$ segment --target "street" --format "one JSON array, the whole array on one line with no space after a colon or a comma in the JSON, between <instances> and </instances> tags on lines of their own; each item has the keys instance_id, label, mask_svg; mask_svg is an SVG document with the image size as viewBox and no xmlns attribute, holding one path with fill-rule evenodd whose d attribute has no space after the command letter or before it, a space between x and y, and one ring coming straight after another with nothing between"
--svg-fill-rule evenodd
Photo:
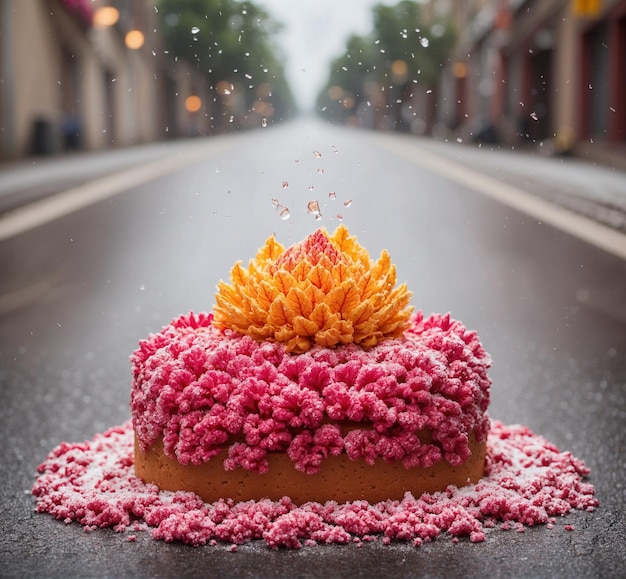
<instances>
[{"instance_id":1,"label":"street","mask_svg":"<svg viewBox=\"0 0 626 579\"><path fill-rule=\"evenodd\" d=\"M64 159L68 172L42 172L44 183L25 178L10 192L12 209L21 194L34 204L0 214L0 419L2 479L0 490L0 576L189 576L202 573L218 576L437 576L618 577L626 565L625 467L626 375L626 232L616 226L553 205L573 189L594 188L594 195L626 199L626 174L576 161L502 152L336 127L305 119L248 133L169 143L133 160L132 151L98 169L98 155ZM493 360L490 416L507 424L523 424L586 463L601 506L594 512L572 512L550 530L540 525L522 533L493 531L482 544L443 539L415 548L409 544L309 547L297 552L270 551L263 545L243 545L236 554L219 547L198 549L155 541L140 532L134 544L110 530L85 533L79 524L68 525L35 511L31 490L37 467L61 441L81 441L129 419L130 356L141 338L155 332L179 314L212 310L216 285L239 259L246 264L272 233L286 247L322 226L331 232L342 222L374 258L387 248L396 265L398 281L408 283L415 310L449 313L477 332ZM491 193L495 180L516 199L510 202Z\"/></svg>"}]
</instances>

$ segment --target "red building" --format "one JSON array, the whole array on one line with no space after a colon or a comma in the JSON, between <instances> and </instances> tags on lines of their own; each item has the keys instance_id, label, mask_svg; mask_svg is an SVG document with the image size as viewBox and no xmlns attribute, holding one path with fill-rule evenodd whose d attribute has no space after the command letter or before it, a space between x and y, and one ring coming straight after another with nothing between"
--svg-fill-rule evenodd
<instances>
[{"instance_id":1,"label":"red building","mask_svg":"<svg viewBox=\"0 0 626 579\"><path fill-rule=\"evenodd\" d=\"M439 118L440 124L464 140L485 140L509 144L536 146L547 152L568 153L605 161L621 167L626 166L626 0L460 0L453 3L452 15L460 33L457 45L442 78Z\"/></svg>"}]
</instances>

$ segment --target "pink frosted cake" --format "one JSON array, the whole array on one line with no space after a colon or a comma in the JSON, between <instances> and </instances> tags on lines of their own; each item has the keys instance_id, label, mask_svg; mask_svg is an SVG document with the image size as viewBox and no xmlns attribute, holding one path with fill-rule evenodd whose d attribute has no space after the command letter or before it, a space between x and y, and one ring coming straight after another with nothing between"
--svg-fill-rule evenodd
<instances>
[{"instance_id":1,"label":"pink frosted cake","mask_svg":"<svg viewBox=\"0 0 626 579\"><path fill-rule=\"evenodd\" d=\"M132 417L135 439L135 472L140 478L165 490L193 491L208 503L222 499L251 500L291 498L294 503L401 500L407 491L415 496L476 482L483 478L489 422L487 414L490 382L487 372L491 362L476 334L446 315L425 316L409 307L410 294L404 284L396 286L395 268L385 250L375 263L343 225L331 235L322 229L286 250L271 237L246 269L237 262L231 273L231 284L220 282L213 313L181 316L157 333L142 341L133 356Z\"/></svg>"}]
</instances>

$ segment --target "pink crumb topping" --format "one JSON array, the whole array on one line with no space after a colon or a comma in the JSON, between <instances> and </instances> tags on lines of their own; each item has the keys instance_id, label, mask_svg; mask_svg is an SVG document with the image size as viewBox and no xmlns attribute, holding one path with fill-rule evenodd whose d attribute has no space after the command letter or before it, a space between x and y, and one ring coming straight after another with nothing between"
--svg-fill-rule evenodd
<instances>
[{"instance_id":1,"label":"pink crumb topping","mask_svg":"<svg viewBox=\"0 0 626 579\"><path fill-rule=\"evenodd\" d=\"M492 363L475 333L448 315L433 315L425 320L421 312L414 315L403 339L390 339L367 351L351 344L332 350L316 346L304 354L290 355L280 343L258 342L230 331L221 332L212 326L212 314L182 315L157 334L142 340L132 357L133 380L131 406L134 428L144 451L163 436L165 453L183 464L207 462L227 444L229 450L224 469L242 468L262 473L268 469L266 454L270 451L285 451L300 471L314 474L326 457L346 452L351 459L401 461L407 467L428 467L443 459L455 466L463 463L470 455L468 436L473 430L479 442L487 436L490 380L486 372ZM328 422L363 424L346 434ZM432 431L432 443L420 442L415 433L425 429Z\"/></svg>"},{"instance_id":2,"label":"pink crumb topping","mask_svg":"<svg viewBox=\"0 0 626 579\"><path fill-rule=\"evenodd\" d=\"M129 421L83 443L62 443L51 452L39 468L40 475L32 489L39 512L46 512L67 523L79 522L88 532L102 527L129 534L127 540L135 541L137 531L149 530L155 539L183 542L190 545L240 544L261 539L271 548L298 548L305 545L379 540L386 545L393 540L411 541L416 547L445 533L453 537L466 537L472 542L483 541L488 530L496 526L522 531L527 526L555 523L554 516L563 515L574 509L591 511L598 505L592 485L582 480L589 472L584 464L567 452L562 453L553 445L523 426L507 426L493 420L487 440L487 473L479 482L459 489L451 486L444 492L423 495L417 498L407 493L402 501L390 500L375 504L359 501L348 503L308 503L299 507L286 497L279 501L263 500L237 503L222 500L208 505L193 493L161 491L133 476L133 424ZM316 440L304 443L316 448Z\"/></svg>"}]
</instances>

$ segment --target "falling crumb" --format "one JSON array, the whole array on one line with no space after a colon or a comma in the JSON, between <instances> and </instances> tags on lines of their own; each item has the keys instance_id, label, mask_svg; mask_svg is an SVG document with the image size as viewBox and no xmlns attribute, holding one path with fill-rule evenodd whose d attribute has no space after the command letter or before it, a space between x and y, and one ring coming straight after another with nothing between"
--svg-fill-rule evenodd
<instances>
[{"instance_id":1,"label":"falling crumb","mask_svg":"<svg viewBox=\"0 0 626 579\"><path fill-rule=\"evenodd\" d=\"M296 505L287 496L279 501L262 500L237 503L224 499L208 505L193 493L161 491L154 485L145 484L134 475L133 454L134 435L131 420L82 443L62 443L53 450L39 468L40 475L33 487L37 511L50 514L66 523L79 522L87 532L100 528L112 528L118 532L147 530L155 540L178 541L195 546L229 543L234 546L256 540L264 541L269 548L298 548L309 545L376 540L388 545L393 540L411 541L416 546L445 534L455 538L467 537L471 543L485 541L485 531L499 520L501 529L512 528L520 531L529 526L553 523L554 518L575 510L592 510L598 505L592 485L582 480L589 471L582 462L567 452L560 453L553 445L524 426L507 426L494 420L489 434L485 477L477 483L458 489L452 485L446 491L414 497L408 492L401 501L390 500L375 504L358 501L342 504L333 502ZM574 525L565 525L566 530L574 530Z\"/></svg>"}]
</instances>

